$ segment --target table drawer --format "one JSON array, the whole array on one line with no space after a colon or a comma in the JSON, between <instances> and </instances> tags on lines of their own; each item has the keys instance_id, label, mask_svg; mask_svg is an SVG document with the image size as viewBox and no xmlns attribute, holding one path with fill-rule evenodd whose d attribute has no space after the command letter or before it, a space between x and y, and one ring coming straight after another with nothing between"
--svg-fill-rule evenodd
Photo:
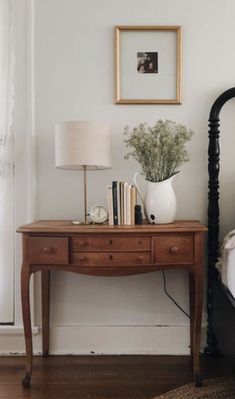
<instances>
[{"instance_id":1,"label":"table drawer","mask_svg":"<svg viewBox=\"0 0 235 399\"><path fill-rule=\"evenodd\" d=\"M121 267L130 266L137 266L143 264L150 264L151 260L150 253L141 252L137 253L129 253L123 252L115 253L111 253L104 252L106 253L83 252L81 253L77 252L73 252L71 256L71 260L72 264L75 264L81 266L117 266Z\"/></svg>"},{"instance_id":2,"label":"table drawer","mask_svg":"<svg viewBox=\"0 0 235 399\"><path fill-rule=\"evenodd\" d=\"M193 263L194 255L194 250L193 246L194 244L193 235L187 235L166 235L158 236L154 238L154 257L155 263L162 264L176 264L189 263Z\"/></svg>"},{"instance_id":3,"label":"table drawer","mask_svg":"<svg viewBox=\"0 0 235 399\"><path fill-rule=\"evenodd\" d=\"M85 236L73 237L71 239L71 247L72 251L123 251L121 252L129 251L127 252L134 251L150 251L151 243L150 237L130 237L126 236L122 237L112 236L108 235L110 236L94 237Z\"/></svg>"},{"instance_id":4,"label":"table drawer","mask_svg":"<svg viewBox=\"0 0 235 399\"><path fill-rule=\"evenodd\" d=\"M29 237L29 263L34 264L65 264L69 263L68 237Z\"/></svg>"}]
</instances>

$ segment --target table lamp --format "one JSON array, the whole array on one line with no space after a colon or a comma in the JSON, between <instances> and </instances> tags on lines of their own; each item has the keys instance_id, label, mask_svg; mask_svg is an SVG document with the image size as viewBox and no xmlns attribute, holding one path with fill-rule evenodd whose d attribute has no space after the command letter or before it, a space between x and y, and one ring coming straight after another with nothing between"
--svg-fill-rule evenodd
<instances>
[{"instance_id":1,"label":"table lamp","mask_svg":"<svg viewBox=\"0 0 235 399\"><path fill-rule=\"evenodd\" d=\"M56 168L75 170L83 170L84 180L84 222L87 223L87 178L86 174L87 170L92 170L107 169L111 168L111 146L110 127L107 125L102 123L87 121L65 121L55 125L55 160Z\"/></svg>"}]
</instances>

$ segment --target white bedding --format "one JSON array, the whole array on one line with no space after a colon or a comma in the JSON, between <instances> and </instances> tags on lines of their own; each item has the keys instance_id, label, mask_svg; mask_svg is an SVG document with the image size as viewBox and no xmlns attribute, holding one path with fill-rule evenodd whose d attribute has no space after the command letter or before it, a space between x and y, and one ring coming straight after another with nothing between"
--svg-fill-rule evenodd
<instances>
[{"instance_id":1,"label":"white bedding","mask_svg":"<svg viewBox=\"0 0 235 399\"><path fill-rule=\"evenodd\" d=\"M221 275L221 278L222 282L228 289L231 293L234 298L235 298L235 230L231 230L225 237L222 245L221 252L221 256L219 260L216 265Z\"/></svg>"}]
</instances>

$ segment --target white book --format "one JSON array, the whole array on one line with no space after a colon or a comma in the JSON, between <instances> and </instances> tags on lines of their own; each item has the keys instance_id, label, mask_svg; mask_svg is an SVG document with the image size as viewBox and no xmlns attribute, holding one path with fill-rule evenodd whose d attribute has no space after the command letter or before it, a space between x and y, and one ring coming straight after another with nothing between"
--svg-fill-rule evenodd
<instances>
[{"instance_id":1,"label":"white book","mask_svg":"<svg viewBox=\"0 0 235 399\"><path fill-rule=\"evenodd\" d=\"M109 221L109 225L113 225L114 224L113 217L113 197L112 186L108 186L107 189L107 199L108 205Z\"/></svg>"},{"instance_id":2,"label":"white book","mask_svg":"<svg viewBox=\"0 0 235 399\"><path fill-rule=\"evenodd\" d=\"M127 185L127 196L126 201L127 199L126 204L127 204L126 207L127 219L127 223L125 224L130 225L131 223L131 186L129 185Z\"/></svg>"},{"instance_id":3,"label":"white book","mask_svg":"<svg viewBox=\"0 0 235 399\"><path fill-rule=\"evenodd\" d=\"M127 189L128 183L126 182L124 182L124 199L123 204L124 210L123 214L124 212L124 220L123 222L125 226L127 223Z\"/></svg>"}]
</instances>

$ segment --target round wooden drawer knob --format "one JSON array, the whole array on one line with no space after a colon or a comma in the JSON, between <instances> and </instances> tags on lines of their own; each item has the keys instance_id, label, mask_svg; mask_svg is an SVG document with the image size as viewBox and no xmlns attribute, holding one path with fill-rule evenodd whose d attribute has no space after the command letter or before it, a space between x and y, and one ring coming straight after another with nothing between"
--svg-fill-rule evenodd
<instances>
[{"instance_id":1,"label":"round wooden drawer knob","mask_svg":"<svg viewBox=\"0 0 235 399\"><path fill-rule=\"evenodd\" d=\"M48 247L44 247L43 250L46 254L48 254L52 253L52 248Z\"/></svg>"},{"instance_id":2,"label":"round wooden drawer knob","mask_svg":"<svg viewBox=\"0 0 235 399\"><path fill-rule=\"evenodd\" d=\"M171 246L169 250L171 254L176 254L178 251L178 247L176 246Z\"/></svg>"},{"instance_id":3,"label":"round wooden drawer knob","mask_svg":"<svg viewBox=\"0 0 235 399\"><path fill-rule=\"evenodd\" d=\"M85 241L80 241L78 242L79 246L84 246L88 243Z\"/></svg>"},{"instance_id":4,"label":"round wooden drawer knob","mask_svg":"<svg viewBox=\"0 0 235 399\"><path fill-rule=\"evenodd\" d=\"M79 261L85 261L86 259L86 257L84 256L79 256Z\"/></svg>"},{"instance_id":5,"label":"round wooden drawer knob","mask_svg":"<svg viewBox=\"0 0 235 399\"><path fill-rule=\"evenodd\" d=\"M142 256L138 256L137 258L137 262L138 261L142 262L144 259L144 257Z\"/></svg>"}]
</instances>

